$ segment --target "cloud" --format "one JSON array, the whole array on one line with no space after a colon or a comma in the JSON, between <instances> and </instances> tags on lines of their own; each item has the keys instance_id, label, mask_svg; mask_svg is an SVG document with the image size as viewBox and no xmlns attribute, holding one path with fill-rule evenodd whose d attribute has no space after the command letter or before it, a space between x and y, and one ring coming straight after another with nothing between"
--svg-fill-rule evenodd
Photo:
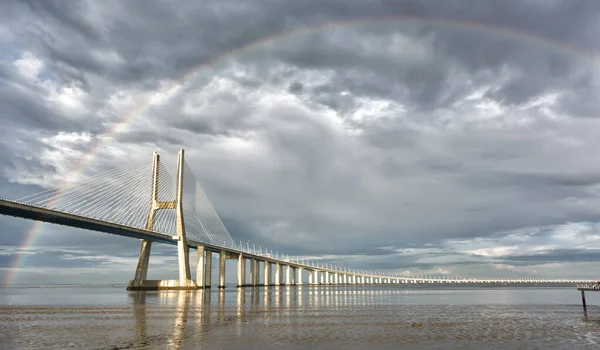
<instances>
[{"instance_id":1,"label":"cloud","mask_svg":"<svg viewBox=\"0 0 600 350\"><path fill-rule=\"evenodd\" d=\"M425 273L440 271L457 274L514 273L534 274L568 273L569 263L594 260L600 167L597 161L600 70L595 58L600 10L596 2L491 1L442 3L435 1L347 3L308 0L300 2L217 1L199 5L189 1L176 5L131 1L76 4L67 8L61 2L11 3L0 16L0 122L0 196L15 198L151 156L157 149L168 163L179 148L185 148L187 160L236 241L252 242L270 249L356 267ZM137 241L45 224L39 239L51 246L86 250L93 245L97 250L72 259L88 265L137 254ZM20 220L2 217L0 222L13 233L0 238L1 245L19 246L31 225ZM78 174L72 173L95 148L95 158ZM54 255L48 266L63 262ZM40 254L29 258L33 267Z\"/></svg>"}]
</instances>

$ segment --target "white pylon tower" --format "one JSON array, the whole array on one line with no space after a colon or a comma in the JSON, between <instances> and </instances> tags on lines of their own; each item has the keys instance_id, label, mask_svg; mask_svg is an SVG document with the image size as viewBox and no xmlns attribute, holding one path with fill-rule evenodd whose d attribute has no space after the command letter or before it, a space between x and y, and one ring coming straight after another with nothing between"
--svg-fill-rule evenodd
<instances>
[{"instance_id":1,"label":"white pylon tower","mask_svg":"<svg viewBox=\"0 0 600 350\"><path fill-rule=\"evenodd\" d=\"M159 164L160 156L155 151L153 157L152 194L145 230L153 231L157 210L175 210L176 214L176 224L178 255L178 260L179 280L147 280L147 274L152 243L152 241L146 240L142 240L139 258L134 278L128 285L127 290L154 290L177 289L198 289L196 283L190 278L189 253L186 236L183 213L183 187L184 165L184 151L182 148L178 154L176 184L176 199L169 201L159 201L158 197L159 185Z\"/></svg>"}]
</instances>

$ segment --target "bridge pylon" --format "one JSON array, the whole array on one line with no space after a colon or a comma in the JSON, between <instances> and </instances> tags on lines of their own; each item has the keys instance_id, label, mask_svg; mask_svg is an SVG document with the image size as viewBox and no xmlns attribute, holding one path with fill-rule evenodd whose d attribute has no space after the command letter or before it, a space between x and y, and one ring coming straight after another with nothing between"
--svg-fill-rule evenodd
<instances>
[{"instance_id":1,"label":"bridge pylon","mask_svg":"<svg viewBox=\"0 0 600 350\"><path fill-rule=\"evenodd\" d=\"M129 282L127 290L190 290L199 288L194 280L191 279L189 261L189 248L187 243L183 212L183 187L184 165L184 151L182 148L178 154L176 184L176 194L174 200L166 201L160 201L158 196L159 190L159 166L160 156L155 151L153 158L152 191L150 202L150 206L145 227L146 231L153 231L157 211L162 210L175 210L177 239L179 280L148 280L147 277L152 241L144 239L142 242L137 266L134 279Z\"/></svg>"}]
</instances>

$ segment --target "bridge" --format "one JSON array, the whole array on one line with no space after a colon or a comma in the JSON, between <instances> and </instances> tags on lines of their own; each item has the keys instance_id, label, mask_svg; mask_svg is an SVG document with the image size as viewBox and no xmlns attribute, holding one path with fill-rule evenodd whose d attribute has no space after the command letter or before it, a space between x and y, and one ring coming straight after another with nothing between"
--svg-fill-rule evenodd
<instances>
[{"instance_id":1,"label":"bridge","mask_svg":"<svg viewBox=\"0 0 600 350\"><path fill-rule=\"evenodd\" d=\"M0 214L97 231L142 240L138 262L133 278L128 285L127 290L191 290L211 287L213 254L218 254L218 288L225 288L226 260L237 259L237 286L297 286L303 284L303 275L307 272L309 285L416 284L557 284L580 284L593 282L588 280L572 279L478 278L414 276L366 271L285 256L235 243L210 202L184 157L184 150L180 150L176 160L164 162L158 154L154 153L152 162L140 161L83 179L65 188L54 188L15 200L0 198ZM148 280L147 276L152 243L176 245L178 258L178 279L168 280ZM197 251L195 263L195 278L192 278L189 255L190 248Z\"/></svg>"}]
</instances>

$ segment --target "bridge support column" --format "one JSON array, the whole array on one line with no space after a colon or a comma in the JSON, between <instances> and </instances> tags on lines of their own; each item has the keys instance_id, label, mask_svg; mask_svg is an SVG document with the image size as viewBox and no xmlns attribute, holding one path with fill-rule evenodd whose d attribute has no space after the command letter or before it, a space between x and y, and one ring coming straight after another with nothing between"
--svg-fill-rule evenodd
<instances>
[{"instance_id":1,"label":"bridge support column","mask_svg":"<svg viewBox=\"0 0 600 350\"><path fill-rule=\"evenodd\" d=\"M286 276L285 285L287 286L291 285L291 267L290 265L286 265Z\"/></svg>"},{"instance_id":2,"label":"bridge support column","mask_svg":"<svg viewBox=\"0 0 600 350\"><path fill-rule=\"evenodd\" d=\"M204 266L205 264L204 273L205 280L204 284L204 288L211 288L212 280L212 252L210 251L205 251L205 261Z\"/></svg>"},{"instance_id":3,"label":"bridge support column","mask_svg":"<svg viewBox=\"0 0 600 350\"><path fill-rule=\"evenodd\" d=\"M245 287L246 285L246 280L245 282L246 276L246 263L245 259L241 253L240 253L238 258L237 275L237 286L240 287Z\"/></svg>"},{"instance_id":4,"label":"bridge support column","mask_svg":"<svg viewBox=\"0 0 600 350\"><path fill-rule=\"evenodd\" d=\"M266 279L267 281L267 285L272 286L273 286L273 263L266 261L265 262L265 266L268 266L268 274Z\"/></svg>"},{"instance_id":5,"label":"bridge support column","mask_svg":"<svg viewBox=\"0 0 600 350\"><path fill-rule=\"evenodd\" d=\"M219 283L218 287L221 288L225 288L225 284L226 266L226 252L222 250L219 253Z\"/></svg>"},{"instance_id":6,"label":"bridge support column","mask_svg":"<svg viewBox=\"0 0 600 350\"><path fill-rule=\"evenodd\" d=\"M329 285L330 283L330 272L328 271L323 272L325 273L325 284Z\"/></svg>"},{"instance_id":7,"label":"bridge support column","mask_svg":"<svg viewBox=\"0 0 600 350\"><path fill-rule=\"evenodd\" d=\"M142 240L142 241L138 263L135 274L134 280L130 282L130 284L127 289L131 289L132 283L136 286L141 286L142 282L147 279L147 274L151 249L152 242L147 240Z\"/></svg>"},{"instance_id":8,"label":"bridge support column","mask_svg":"<svg viewBox=\"0 0 600 350\"><path fill-rule=\"evenodd\" d=\"M255 262L253 259L249 259L250 270L249 279L250 285L255 286L256 286L255 277Z\"/></svg>"},{"instance_id":9,"label":"bridge support column","mask_svg":"<svg viewBox=\"0 0 600 350\"><path fill-rule=\"evenodd\" d=\"M205 251L204 246L198 246L197 249L197 254L196 275L196 285L200 288L204 288L205 277L205 256L204 258Z\"/></svg>"},{"instance_id":10,"label":"bridge support column","mask_svg":"<svg viewBox=\"0 0 600 350\"><path fill-rule=\"evenodd\" d=\"M268 261L264 261L264 286L268 286L272 284L271 281L271 267L269 262Z\"/></svg>"},{"instance_id":11,"label":"bridge support column","mask_svg":"<svg viewBox=\"0 0 600 350\"><path fill-rule=\"evenodd\" d=\"M280 263L279 265L279 285L283 285L285 284L284 279L284 275L283 271L284 265L283 267Z\"/></svg>"},{"instance_id":12,"label":"bridge support column","mask_svg":"<svg viewBox=\"0 0 600 350\"><path fill-rule=\"evenodd\" d=\"M259 260L255 260L254 262L255 266L255 278L254 282L255 286L261 285L260 284L260 262Z\"/></svg>"},{"instance_id":13,"label":"bridge support column","mask_svg":"<svg viewBox=\"0 0 600 350\"><path fill-rule=\"evenodd\" d=\"M313 285L314 283L314 279L313 281L314 275L314 271L312 270L308 270L308 283L309 285Z\"/></svg>"},{"instance_id":14,"label":"bridge support column","mask_svg":"<svg viewBox=\"0 0 600 350\"><path fill-rule=\"evenodd\" d=\"M292 267L291 274L291 283L292 285L296 285L297 277L297 269L294 267Z\"/></svg>"},{"instance_id":15,"label":"bridge support column","mask_svg":"<svg viewBox=\"0 0 600 350\"><path fill-rule=\"evenodd\" d=\"M278 286L281 284L281 278L280 280L281 274L281 267L280 263L276 263L275 266L275 285Z\"/></svg>"},{"instance_id":16,"label":"bridge support column","mask_svg":"<svg viewBox=\"0 0 600 350\"><path fill-rule=\"evenodd\" d=\"M296 281L296 285L302 285L303 283L303 268L300 267L296 269L296 274L297 276Z\"/></svg>"}]
</instances>

